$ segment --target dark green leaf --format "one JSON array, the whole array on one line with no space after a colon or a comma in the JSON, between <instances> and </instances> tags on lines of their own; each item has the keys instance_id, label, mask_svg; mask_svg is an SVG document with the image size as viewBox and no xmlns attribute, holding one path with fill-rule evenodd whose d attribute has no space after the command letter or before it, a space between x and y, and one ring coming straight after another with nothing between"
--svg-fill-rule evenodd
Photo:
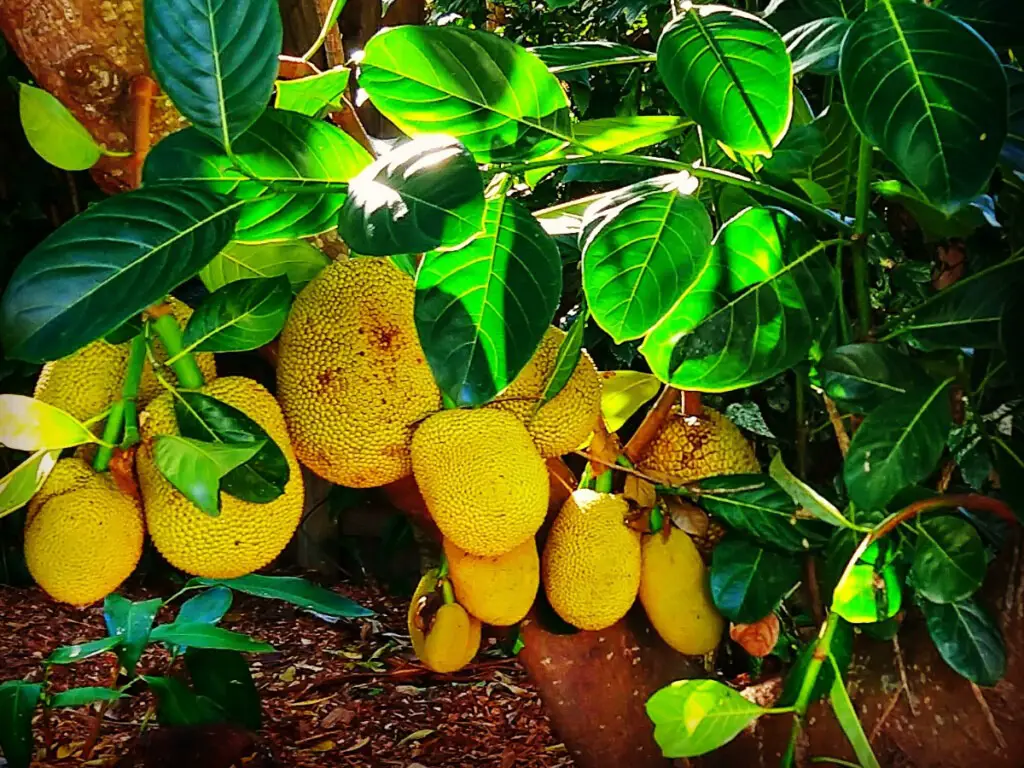
<instances>
[{"instance_id":1,"label":"dark green leaf","mask_svg":"<svg viewBox=\"0 0 1024 768\"><path fill-rule=\"evenodd\" d=\"M46 660L46 664L68 664L80 662L106 652L112 651L121 644L122 640L121 636L110 636L80 644L58 647Z\"/></svg>"},{"instance_id":2,"label":"dark green leaf","mask_svg":"<svg viewBox=\"0 0 1024 768\"><path fill-rule=\"evenodd\" d=\"M804 646L786 676L782 694L776 706L793 706L796 702L809 663L814 653L815 644L813 641ZM855 633L852 625L840 618L830 646L830 651L835 657L844 678L848 677L849 667L852 660ZM821 669L817 680L812 690L811 703L819 700L829 692L835 679L835 673L831 664L826 663Z\"/></svg>"},{"instance_id":3,"label":"dark green leaf","mask_svg":"<svg viewBox=\"0 0 1024 768\"><path fill-rule=\"evenodd\" d=\"M295 112L312 117L322 117L328 112L342 109L342 99L348 86L351 71L342 65L326 71L306 77L276 82L276 91L275 108Z\"/></svg>"},{"instance_id":4,"label":"dark green leaf","mask_svg":"<svg viewBox=\"0 0 1024 768\"><path fill-rule=\"evenodd\" d=\"M770 157L764 160L763 172L768 178L785 181L797 178L809 178L812 164L821 154L824 143L824 137L819 126L814 123L803 125L793 125Z\"/></svg>"},{"instance_id":5,"label":"dark green leaf","mask_svg":"<svg viewBox=\"0 0 1024 768\"><path fill-rule=\"evenodd\" d=\"M682 680L660 689L646 702L646 712L655 725L655 740L666 758L678 758L695 757L712 751L728 743L760 716L765 713L763 709L722 683L711 680Z\"/></svg>"},{"instance_id":6,"label":"dark green leaf","mask_svg":"<svg viewBox=\"0 0 1024 768\"><path fill-rule=\"evenodd\" d=\"M287 277L280 276L275 278L256 278L229 283L205 298L192 314L184 331L184 342L188 351L234 352L253 350L270 342L279 334L287 318L293 294Z\"/></svg>"},{"instance_id":7,"label":"dark green leaf","mask_svg":"<svg viewBox=\"0 0 1024 768\"><path fill-rule=\"evenodd\" d=\"M892 396L903 394L910 390L927 384L928 379L920 367L910 358L886 345L870 343L858 343L831 349L817 365L824 393L842 407L862 413L867 413L889 400Z\"/></svg>"},{"instance_id":8,"label":"dark green leaf","mask_svg":"<svg viewBox=\"0 0 1024 768\"><path fill-rule=\"evenodd\" d=\"M217 624L231 606L233 594L227 587L217 586L203 591L182 604L175 623L198 623Z\"/></svg>"},{"instance_id":9,"label":"dark green leaf","mask_svg":"<svg viewBox=\"0 0 1024 768\"><path fill-rule=\"evenodd\" d=\"M49 706L52 708L84 706L103 701L114 701L125 696L119 690L105 687L88 686L75 688L56 693L50 701Z\"/></svg>"},{"instance_id":10,"label":"dark green leaf","mask_svg":"<svg viewBox=\"0 0 1024 768\"><path fill-rule=\"evenodd\" d=\"M724 6L710 5L688 6L664 28L657 47L657 67L668 89L687 115L695 120L707 134L742 154L768 156L788 130L793 110L793 80L792 65L784 43L776 31L754 15Z\"/></svg>"},{"instance_id":11,"label":"dark green leaf","mask_svg":"<svg viewBox=\"0 0 1024 768\"><path fill-rule=\"evenodd\" d=\"M45 90L20 83L18 87L20 120L27 140L34 150L47 162L59 168L72 171L88 169L94 165L101 156L101 149L86 129L61 102Z\"/></svg>"},{"instance_id":12,"label":"dark green leaf","mask_svg":"<svg viewBox=\"0 0 1024 768\"><path fill-rule=\"evenodd\" d=\"M1001 153L1001 160L1017 171L1024 173L1024 71L1015 67L1004 67L1009 86L1009 128L1007 138Z\"/></svg>"},{"instance_id":13,"label":"dark green leaf","mask_svg":"<svg viewBox=\"0 0 1024 768\"><path fill-rule=\"evenodd\" d=\"M244 593L266 598L278 599L327 615L348 618L356 618L372 616L373 612L338 594L297 577L274 577L255 574L250 574L236 579L222 580L201 578L193 579L191 583L201 584L209 586L222 585Z\"/></svg>"},{"instance_id":14,"label":"dark green leaf","mask_svg":"<svg viewBox=\"0 0 1024 768\"><path fill-rule=\"evenodd\" d=\"M204 190L177 188L133 190L96 203L55 231L24 258L15 271L0 302L0 335L6 356L38 363L61 358L118 328L125 321L166 296L169 291L197 273L229 240L238 217L237 204Z\"/></svg>"},{"instance_id":15,"label":"dark green leaf","mask_svg":"<svg viewBox=\"0 0 1024 768\"><path fill-rule=\"evenodd\" d=\"M943 211L933 206L915 189L898 181L889 180L873 184L873 189L887 199L896 202L908 210L920 226L927 241L937 241L952 238L964 238L983 226L999 227L993 199L987 195L980 195L952 212Z\"/></svg>"},{"instance_id":16,"label":"dark green leaf","mask_svg":"<svg viewBox=\"0 0 1024 768\"><path fill-rule=\"evenodd\" d=\"M916 527L919 534L912 567L909 576L909 582L919 594L930 601L937 603L952 603L969 597L980 588L985 574L987 563L984 545L976 529L964 519L951 516L941 516L922 520Z\"/></svg>"},{"instance_id":17,"label":"dark green leaf","mask_svg":"<svg viewBox=\"0 0 1024 768\"><path fill-rule=\"evenodd\" d=\"M165 138L148 154L144 168L145 184L160 183L202 185L213 191L244 202L234 238L246 242L262 242L288 240L320 234L336 227L338 213L346 198L344 185L372 161L371 155L354 139L329 123L292 112L268 109L247 132L234 142L233 149L239 168L218 144L195 129L186 128Z\"/></svg>"},{"instance_id":18,"label":"dark green leaf","mask_svg":"<svg viewBox=\"0 0 1024 768\"><path fill-rule=\"evenodd\" d=\"M589 310L584 299L577 315L568 330L559 348L551 376L546 385L540 405L549 401L559 394L571 378L580 359L584 332L589 314Z\"/></svg>"},{"instance_id":19,"label":"dark green leaf","mask_svg":"<svg viewBox=\"0 0 1024 768\"><path fill-rule=\"evenodd\" d=\"M855 172L858 154L858 133L850 118L845 106L839 102L833 102L824 113L815 119L814 123L821 131L824 143L822 150L811 165L810 179L828 194L830 205L841 213L846 213L855 189Z\"/></svg>"},{"instance_id":20,"label":"dark green leaf","mask_svg":"<svg viewBox=\"0 0 1024 768\"><path fill-rule=\"evenodd\" d=\"M655 58L654 54L624 44L605 41L581 41L577 42L537 46L527 49L539 58L551 72L557 74L605 66L653 62Z\"/></svg>"},{"instance_id":21,"label":"dark green leaf","mask_svg":"<svg viewBox=\"0 0 1024 768\"><path fill-rule=\"evenodd\" d=\"M937 7L967 23L993 46L999 49L1011 48L1024 44L1024 30L1021 25L1020 7L1016 0L943 0Z\"/></svg>"},{"instance_id":22,"label":"dark green leaf","mask_svg":"<svg viewBox=\"0 0 1024 768\"><path fill-rule=\"evenodd\" d=\"M157 81L183 115L196 127L226 147L254 123L269 102L278 71L283 33L277 0L235 0L226 3L196 2L189 0L145 0L143 18L148 58Z\"/></svg>"},{"instance_id":23,"label":"dark green leaf","mask_svg":"<svg viewBox=\"0 0 1024 768\"><path fill-rule=\"evenodd\" d=\"M247 245L239 242L232 242L213 259L199 274L207 290L213 292L229 283L244 279L277 277L284 274L289 280L293 293L297 293L325 267L331 262L327 255L305 241L296 240L277 243Z\"/></svg>"},{"instance_id":24,"label":"dark green leaf","mask_svg":"<svg viewBox=\"0 0 1024 768\"><path fill-rule=\"evenodd\" d=\"M41 694L42 685L16 680L11 680L0 684L0 748L6 761L8 768L29 768L33 758L34 748L31 723L34 710Z\"/></svg>"},{"instance_id":25,"label":"dark green leaf","mask_svg":"<svg viewBox=\"0 0 1024 768\"><path fill-rule=\"evenodd\" d=\"M1004 675L1006 668L1006 648L1001 632L989 614L972 598L949 604L934 603L922 598L917 602L925 617L929 634L941 656L958 674L980 685L990 686L996 684Z\"/></svg>"},{"instance_id":26,"label":"dark green leaf","mask_svg":"<svg viewBox=\"0 0 1024 768\"><path fill-rule=\"evenodd\" d=\"M825 17L812 20L786 33L783 37L788 52L793 62L794 75L807 71L817 74L831 75L837 72L841 44L851 24L851 20L841 17Z\"/></svg>"},{"instance_id":27,"label":"dark green leaf","mask_svg":"<svg viewBox=\"0 0 1024 768\"><path fill-rule=\"evenodd\" d=\"M774 610L782 599L801 578L802 568L801 561L790 554L763 548L742 536L731 532L714 548L710 573L711 590L714 602L724 616L736 623L752 623L765 617Z\"/></svg>"},{"instance_id":28,"label":"dark green leaf","mask_svg":"<svg viewBox=\"0 0 1024 768\"><path fill-rule=\"evenodd\" d=\"M423 252L443 246L458 246L477 235L482 227L484 210L483 179L474 159L463 145L451 137L436 135L413 139L377 159L350 182L348 198L341 210L338 227L340 236L352 250L360 254L378 256Z\"/></svg>"},{"instance_id":29,"label":"dark green leaf","mask_svg":"<svg viewBox=\"0 0 1024 768\"><path fill-rule=\"evenodd\" d=\"M202 622L176 622L157 626L150 632L150 641L155 642L162 642L175 646L228 650L257 653L273 652L273 647L265 642L256 640L246 635Z\"/></svg>"},{"instance_id":30,"label":"dark green leaf","mask_svg":"<svg viewBox=\"0 0 1024 768\"><path fill-rule=\"evenodd\" d=\"M532 357L557 308L561 290L561 261L556 245L521 203L502 197L487 201L483 234L457 250L431 252L425 256L416 278L415 322L424 353L441 390L458 405L481 405L506 388Z\"/></svg>"},{"instance_id":31,"label":"dark green leaf","mask_svg":"<svg viewBox=\"0 0 1024 768\"><path fill-rule=\"evenodd\" d=\"M149 636L153 621L163 602L159 598L138 602L133 602L117 594L112 594L107 596L104 602L104 619L108 634L120 639L120 644L114 647L121 665L129 675L133 674L136 666L149 640Z\"/></svg>"},{"instance_id":32,"label":"dark green leaf","mask_svg":"<svg viewBox=\"0 0 1024 768\"><path fill-rule=\"evenodd\" d=\"M157 718L162 725L170 727L184 727L225 721L225 714L211 698L199 695L180 680L170 677L142 676L157 697Z\"/></svg>"},{"instance_id":33,"label":"dark green leaf","mask_svg":"<svg viewBox=\"0 0 1024 768\"><path fill-rule=\"evenodd\" d=\"M212 649L190 648L184 656L191 680L196 691L217 703L230 720L251 731L257 731L261 724L261 709L260 698L245 658L238 652Z\"/></svg>"},{"instance_id":34,"label":"dark green leaf","mask_svg":"<svg viewBox=\"0 0 1024 768\"><path fill-rule=\"evenodd\" d=\"M797 27L819 18L832 16L852 19L863 12L866 0L770 0L764 12L767 21L781 32L787 32Z\"/></svg>"},{"instance_id":35,"label":"dark green leaf","mask_svg":"<svg viewBox=\"0 0 1024 768\"><path fill-rule=\"evenodd\" d=\"M406 25L379 32L367 43L358 81L380 112L410 136L426 133L448 134L462 141L480 162L508 161L543 155L570 139L572 129L568 102L560 83L537 57L511 42L490 33L451 26L439 27Z\"/></svg>"},{"instance_id":36,"label":"dark green leaf","mask_svg":"<svg viewBox=\"0 0 1024 768\"><path fill-rule=\"evenodd\" d=\"M936 207L952 211L984 191L1003 145L1007 127L1006 79L997 56L977 34L954 18L922 4L882 0L855 21L843 44L840 63L840 78L853 121L871 143L879 148Z\"/></svg>"},{"instance_id":37,"label":"dark green leaf","mask_svg":"<svg viewBox=\"0 0 1024 768\"><path fill-rule=\"evenodd\" d=\"M218 516L220 511L219 502L220 482L225 475L250 460L264 445L260 443L237 445L204 441L173 435L158 435L154 449L154 462L163 476L190 501L207 515Z\"/></svg>"}]
</instances>

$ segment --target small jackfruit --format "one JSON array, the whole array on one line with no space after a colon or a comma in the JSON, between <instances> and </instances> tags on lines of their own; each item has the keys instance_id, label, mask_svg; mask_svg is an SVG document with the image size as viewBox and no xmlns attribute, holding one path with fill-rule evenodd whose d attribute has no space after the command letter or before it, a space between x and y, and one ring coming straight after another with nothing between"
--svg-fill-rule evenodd
<instances>
[{"instance_id":1,"label":"small jackfruit","mask_svg":"<svg viewBox=\"0 0 1024 768\"><path fill-rule=\"evenodd\" d=\"M377 487L397 480L411 473L409 446L416 423L441 407L441 397L419 343L413 317L414 285L411 277L385 259L364 257L335 262L324 269L297 297L279 341L278 393L296 453L302 463L329 482L354 487Z\"/></svg>"},{"instance_id":2,"label":"small jackfruit","mask_svg":"<svg viewBox=\"0 0 1024 768\"><path fill-rule=\"evenodd\" d=\"M55 600L78 606L87 605L103 598L118 587L133 571L141 556L144 536L141 512L133 500L116 489L110 480L97 475L83 484L76 468L73 478L70 473L57 478L58 484L72 477L73 487L62 492L54 485L25 527L24 550L27 567L34 580Z\"/></svg>"},{"instance_id":3,"label":"small jackfruit","mask_svg":"<svg viewBox=\"0 0 1024 768\"><path fill-rule=\"evenodd\" d=\"M137 453L137 467L148 529L155 546L172 565L187 573L210 578L234 578L251 572L267 564L279 554L290 540L299 523L303 507L304 491L302 476L290 444L281 412L273 396L254 380L238 377L225 377L204 385L202 392L240 410L256 422L281 449L288 463L290 474L283 494L267 503L252 503L222 492L220 500L220 514L214 518L204 513L171 485L155 465L154 444L156 436L178 433L173 397L169 393L154 400L141 419L142 442Z\"/></svg>"},{"instance_id":4,"label":"small jackfruit","mask_svg":"<svg viewBox=\"0 0 1024 768\"><path fill-rule=\"evenodd\" d=\"M91 466L82 459L76 456L62 459L56 462L51 472L40 489L28 503L26 525L30 524L33 518L46 502L52 498L84 487L102 482L102 477L95 472Z\"/></svg>"},{"instance_id":5,"label":"small jackfruit","mask_svg":"<svg viewBox=\"0 0 1024 768\"><path fill-rule=\"evenodd\" d=\"M539 560L535 540L531 538L504 555L487 557L475 556L463 550L448 540L444 540L444 551L448 561L449 573L457 601L472 615L484 623L496 626L509 626L518 622L527 614L535 599L539 583Z\"/></svg>"},{"instance_id":6,"label":"small jackfruit","mask_svg":"<svg viewBox=\"0 0 1024 768\"><path fill-rule=\"evenodd\" d=\"M466 552L481 556L504 555L533 536L545 519L549 492L548 470L522 423L511 414L498 410L453 410L440 412L428 418L415 432L412 443L412 456L414 475L432 518L444 536Z\"/></svg>"},{"instance_id":7,"label":"small jackfruit","mask_svg":"<svg viewBox=\"0 0 1024 768\"><path fill-rule=\"evenodd\" d=\"M762 470L751 445L736 426L722 414L706 406L701 416L695 416L673 413L636 462L637 469L654 478L676 486L719 475L757 473Z\"/></svg>"},{"instance_id":8,"label":"small jackfruit","mask_svg":"<svg viewBox=\"0 0 1024 768\"><path fill-rule=\"evenodd\" d=\"M685 532L668 525L668 531L645 536L642 545L642 564L639 596L653 627L669 646L682 653L690 655L704 655L717 647L725 625L724 620L713 603L705 565L695 545Z\"/></svg>"},{"instance_id":9,"label":"small jackfruit","mask_svg":"<svg viewBox=\"0 0 1024 768\"><path fill-rule=\"evenodd\" d=\"M601 630L613 624L625 615L635 600L640 583L641 561L640 534L624 523L629 511L628 503L620 496L578 488L565 504L553 524L544 549L541 566L546 595L551 606L562 619L582 630Z\"/></svg>"},{"instance_id":10,"label":"small jackfruit","mask_svg":"<svg viewBox=\"0 0 1024 768\"><path fill-rule=\"evenodd\" d=\"M410 603L407 620L411 643L418 658L431 670L441 673L455 672L468 664L479 649L481 634L481 622L469 614L457 603L442 604L437 571L433 569L422 577Z\"/></svg>"},{"instance_id":11,"label":"small jackfruit","mask_svg":"<svg viewBox=\"0 0 1024 768\"><path fill-rule=\"evenodd\" d=\"M600 381L597 369L587 352L583 350L571 377L560 392L548 402L539 405L554 371L559 350L566 333L552 326L545 334L537 351L513 382L487 407L505 410L515 414L526 426L543 458L559 456L576 450L592 432L600 417Z\"/></svg>"}]
</instances>

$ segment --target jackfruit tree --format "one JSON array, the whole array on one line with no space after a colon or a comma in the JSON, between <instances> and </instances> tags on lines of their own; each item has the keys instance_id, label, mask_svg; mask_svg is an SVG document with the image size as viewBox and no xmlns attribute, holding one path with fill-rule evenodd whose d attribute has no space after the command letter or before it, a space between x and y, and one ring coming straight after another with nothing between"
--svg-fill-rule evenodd
<instances>
[{"instance_id":1,"label":"jackfruit tree","mask_svg":"<svg viewBox=\"0 0 1024 768\"><path fill-rule=\"evenodd\" d=\"M617 714L565 739L580 768L616 763L644 768L733 748L751 723L782 722L781 766L793 766L815 702L826 697L848 743L839 746L863 765L879 765L848 689L854 634L886 642L903 628L927 635L945 664L978 691L1007 674L1007 642L989 608L988 566L1012 541L1024 485L1018 307L1024 212L1024 79L1004 3L774 0L717 5L683 2L633 17L630 42L533 37L510 20L504 36L461 22L380 30L347 65L319 72L289 82L282 72L282 22L276 0L198 5L187 0L145 0L141 21L151 70L133 91L139 124L132 189L93 204L55 230L20 260L0 298L0 339L6 359L41 366L33 394L0 394L0 443L23 459L0 483L0 517L25 508L24 553L30 574L50 598L80 606L103 600L111 636L95 648L115 651L130 674L142 647L123 633L125 612L146 617L144 635L187 654L198 600L212 611L201 649L260 652L264 644L215 627L234 589L349 618L369 611L301 580L258 573L286 551L308 509L305 472L347 489L403 489L435 536L438 565L423 576L407 608L410 643L426 674L453 675L473 662L493 627L532 627L599 645L609 636L642 637L668 665L607 653L607 678L629 682ZM50 95L20 83L21 117L34 148L61 168L85 168L109 152ZM183 593L198 591L170 623L153 627L155 612L180 596L129 605L117 592L148 548L184 576ZM0 746L12 768L28 766L21 747L36 701L53 706L52 690L20 681L0 684L0 716L7 699L32 702L0 726ZM347 98L356 92L403 134L397 142L370 142ZM187 124L150 145L145 123L157 101ZM161 702L188 695L224 719L233 708L146 676ZM588 710L540 685L556 726ZM273 361L272 376L227 375L245 355ZM781 685L767 705L739 691L776 677ZM323 237L341 243L328 257Z\"/></svg>"}]
</instances>

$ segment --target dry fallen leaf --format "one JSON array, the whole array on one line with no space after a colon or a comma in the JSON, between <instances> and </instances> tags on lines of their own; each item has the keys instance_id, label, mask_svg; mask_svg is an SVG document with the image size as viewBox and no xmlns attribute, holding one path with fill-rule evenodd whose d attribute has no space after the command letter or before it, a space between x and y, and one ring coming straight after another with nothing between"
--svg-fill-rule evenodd
<instances>
[{"instance_id":1,"label":"dry fallen leaf","mask_svg":"<svg viewBox=\"0 0 1024 768\"><path fill-rule=\"evenodd\" d=\"M765 657L774 649L778 641L780 630L780 625L778 617L772 613L762 619L750 624L732 624L730 628L730 637L752 656L759 657Z\"/></svg>"},{"instance_id":2,"label":"dry fallen leaf","mask_svg":"<svg viewBox=\"0 0 1024 768\"><path fill-rule=\"evenodd\" d=\"M344 707L337 707L327 714L320 723L321 728L328 730L339 724L347 726L355 719L357 713Z\"/></svg>"},{"instance_id":3,"label":"dry fallen leaf","mask_svg":"<svg viewBox=\"0 0 1024 768\"><path fill-rule=\"evenodd\" d=\"M288 668L278 675L278 679L283 682L290 683L295 680L297 671L295 666L289 666Z\"/></svg>"},{"instance_id":4,"label":"dry fallen leaf","mask_svg":"<svg viewBox=\"0 0 1024 768\"><path fill-rule=\"evenodd\" d=\"M370 741L370 737L365 737L354 744L339 751L338 754L343 754L351 752L356 751L366 746Z\"/></svg>"},{"instance_id":5,"label":"dry fallen leaf","mask_svg":"<svg viewBox=\"0 0 1024 768\"><path fill-rule=\"evenodd\" d=\"M422 740L428 736L435 733L436 729L420 729L404 737L396 744L396 748L400 747L410 742Z\"/></svg>"},{"instance_id":6,"label":"dry fallen leaf","mask_svg":"<svg viewBox=\"0 0 1024 768\"><path fill-rule=\"evenodd\" d=\"M332 750L336 747L336 743L331 740L324 740L310 747L309 750L315 752L324 752Z\"/></svg>"}]
</instances>

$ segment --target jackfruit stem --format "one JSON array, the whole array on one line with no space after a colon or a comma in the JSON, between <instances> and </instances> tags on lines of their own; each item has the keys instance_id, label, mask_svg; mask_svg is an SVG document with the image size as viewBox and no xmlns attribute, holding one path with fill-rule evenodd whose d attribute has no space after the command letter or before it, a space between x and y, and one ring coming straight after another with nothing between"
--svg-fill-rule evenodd
<instances>
[{"instance_id":1,"label":"jackfruit stem","mask_svg":"<svg viewBox=\"0 0 1024 768\"><path fill-rule=\"evenodd\" d=\"M146 359L146 339L142 333L132 339L125 377L122 389L122 400L124 404L124 432L121 447L128 448L140 441L139 435L137 401L137 396Z\"/></svg>"},{"instance_id":2,"label":"jackfruit stem","mask_svg":"<svg viewBox=\"0 0 1024 768\"><path fill-rule=\"evenodd\" d=\"M152 328L166 349L168 360L173 360L171 366L178 379L179 386L184 389L200 389L204 383L204 377L192 353L184 351L184 342L182 332L177 320L172 313L165 313L152 322Z\"/></svg>"},{"instance_id":3,"label":"jackfruit stem","mask_svg":"<svg viewBox=\"0 0 1024 768\"><path fill-rule=\"evenodd\" d=\"M611 493L613 485L613 476L611 470L606 470L596 477L595 482L595 490L600 493Z\"/></svg>"},{"instance_id":4,"label":"jackfruit stem","mask_svg":"<svg viewBox=\"0 0 1024 768\"><path fill-rule=\"evenodd\" d=\"M113 456L113 450L119 439L124 421L124 401L120 400L113 404L108 415L102 438L103 442L99 447L93 462L93 468L98 472L106 471Z\"/></svg>"},{"instance_id":5,"label":"jackfruit stem","mask_svg":"<svg viewBox=\"0 0 1024 768\"><path fill-rule=\"evenodd\" d=\"M454 604L456 601L452 584L450 580L446 578L440 581L443 599L445 605Z\"/></svg>"}]
</instances>

